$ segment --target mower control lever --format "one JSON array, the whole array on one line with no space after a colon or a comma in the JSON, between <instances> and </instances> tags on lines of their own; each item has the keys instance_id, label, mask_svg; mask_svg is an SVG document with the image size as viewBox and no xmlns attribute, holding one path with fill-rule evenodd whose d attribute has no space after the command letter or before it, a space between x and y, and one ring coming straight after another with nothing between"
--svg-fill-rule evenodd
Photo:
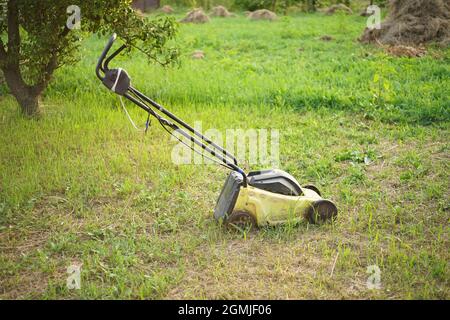
<instances>
[{"instance_id":1,"label":"mower control lever","mask_svg":"<svg viewBox=\"0 0 450 320\"><path fill-rule=\"evenodd\" d=\"M113 44L117 38L117 35L114 33L110 38L101 55L98 61L96 68L96 74L100 80L103 80L105 78L101 76L100 71L101 70L104 74L105 72L105 67L103 64L104 61L107 55ZM107 66L106 64L106 68L107 70Z\"/></svg>"},{"instance_id":2,"label":"mower control lever","mask_svg":"<svg viewBox=\"0 0 450 320\"><path fill-rule=\"evenodd\" d=\"M124 95L128 92L130 85L131 81L126 71L120 68L110 70L108 66L110 61L126 48L126 45L122 45L119 49L114 52L108 57L107 56L117 37L114 33L110 38L101 55L98 61L96 69L96 73L98 77L107 88L120 95ZM100 72L101 70L103 74L103 77Z\"/></svg>"}]
</instances>

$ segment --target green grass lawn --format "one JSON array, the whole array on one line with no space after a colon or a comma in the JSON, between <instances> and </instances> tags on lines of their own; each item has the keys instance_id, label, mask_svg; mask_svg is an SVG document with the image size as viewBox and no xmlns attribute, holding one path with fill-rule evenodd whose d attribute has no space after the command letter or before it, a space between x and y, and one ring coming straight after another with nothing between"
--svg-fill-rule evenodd
<instances>
[{"instance_id":1,"label":"green grass lawn","mask_svg":"<svg viewBox=\"0 0 450 320\"><path fill-rule=\"evenodd\" d=\"M174 143L154 120L147 135L134 131L121 110L117 97L107 91L94 76L95 61L107 39L92 38L82 44L82 60L76 67L61 68L45 94L43 116L36 120L23 120L12 97L3 93L0 100L0 298L144 298L261 298L292 299L315 298L348 299L449 298L449 171L450 51L431 47L426 58L414 59L387 56L380 48L360 44L356 40L366 24L364 17L339 15L328 17L317 14L282 17L276 22L251 22L242 16L231 19L214 19L206 25L181 25L177 43L182 50L181 67L168 69L149 64L140 53L118 59L115 63L127 69L135 86L190 122L202 121L203 129L271 128L280 130L280 167L293 175L302 183L314 183L338 205L339 215L335 222L322 225L298 224L243 233L227 231L213 220L212 211L228 171L212 165L173 165L170 156ZM81 290L66 289L67 266L81 264ZM378 265L381 271L381 290L369 290L366 285L369 265ZM132 117L144 123L146 114L129 105ZM190 55L196 50L204 50L206 59L193 60ZM319 39L328 34L335 39L327 42ZM256 168L244 162L245 170Z\"/></svg>"}]
</instances>

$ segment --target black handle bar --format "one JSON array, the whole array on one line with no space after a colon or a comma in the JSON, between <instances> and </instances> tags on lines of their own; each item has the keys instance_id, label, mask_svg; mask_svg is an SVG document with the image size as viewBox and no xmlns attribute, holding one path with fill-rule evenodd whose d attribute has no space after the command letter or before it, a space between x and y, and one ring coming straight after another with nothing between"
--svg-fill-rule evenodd
<instances>
[{"instance_id":1,"label":"black handle bar","mask_svg":"<svg viewBox=\"0 0 450 320\"><path fill-rule=\"evenodd\" d=\"M124 71L125 77L122 81L129 80L126 88L127 92L119 92L113 89L120 79L120 75L123 70L116 74L109 74L108 63L128 46L123 45L115 51L108 57L107 56L114 43L117 38L117 34L112 34L99 59L96 68L96 75L109 89L123 96L154 116L158 119L163 126L167 130L166 125L175 130L179 130L182 135L189 139L197 145L201 147L212 155L220 160L226 167L239 172L244 176L244 185L247 185L245 172L238 166L237 159L229 152L212 141L167 110L146 96L130 86L130 78ZM152 110L148 103L190 132L186 132L177 125L166 120L153 110ZM116 82L113 87L109 76L116 77L111 79ZM134 97L129 94L131 92L136 96ZM101 70L105 76L100 75ZM106 76L109 78L105 80ZM202 141L198 140L199 137Z\"/></svg>"},{"instance_id":2,"label":"black handle bar","mask_svg":"<svg viewBox=\"0 0 450 320\"><path fill-rule=\"evenodd\" d=\"M117 35L114 33L110 38L101 55L98 61L96 68L96 74L99 79L102 80L105 78L101 76L100 71L101 70L104 74L105 70L103 63L107 55L113 44L117 38ZM107 64L105 67L106 67L107 70Z\"/></svg>"}]
</instances>

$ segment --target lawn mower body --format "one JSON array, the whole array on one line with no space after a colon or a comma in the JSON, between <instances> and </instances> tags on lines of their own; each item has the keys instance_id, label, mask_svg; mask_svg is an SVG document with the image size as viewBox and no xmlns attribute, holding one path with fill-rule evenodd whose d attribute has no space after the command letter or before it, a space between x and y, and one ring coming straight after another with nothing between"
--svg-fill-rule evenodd
<instances>
[{"instance_id":1,"label":"lawn mower body","mask_svg":"<svg viewBox=\"0 0 450 320\"><path fill-rule=\"evenodd\" d=\"M337 213L337 208L331 201L323 199L315 186L301 187L293 177L280 170L267 170L249 173L248 185L244 187L244 178L239 172L231 172L226 181L217 202L214 212L214 218L227 224L262 226L273 226L285 223L289 221L293 223L299 222L305 219L311 223L321 222L334 217Z\"/></svg>"}]
</instances>

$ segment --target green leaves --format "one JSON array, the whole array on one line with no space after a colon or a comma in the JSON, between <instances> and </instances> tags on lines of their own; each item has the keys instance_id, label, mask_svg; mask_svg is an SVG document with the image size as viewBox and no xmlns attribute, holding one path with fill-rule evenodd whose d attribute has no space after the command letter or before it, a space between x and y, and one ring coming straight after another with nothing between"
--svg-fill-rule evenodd
<instances>
[{"instance_id":1,"label":"green leaves","mask_svg":"<svg viewBox=\"0 0 450 320\"><path fill-rule=\"evenodd\" d=\"M113 0L111 1L99 0L92 1L84 0L80 6L82 11L82 15L87 21L81 20L86 31L103 35L108 36L115 32L131 48L136 48L147 55L150 59L159 63L166 65L176 60L178 52L175 48L168 48L167 43L175 37L177 24L172 17L158 17L152 20L146 18L139 15L130 7L131 1L127 0Z\"/></svg>"},{"instance_id":2,"label":"green leaves","mask_svg":"<svg viewBox=\"0 0 450 320\"><path fill-rule=\"evenodd\" d=\"M168 48L167 43L176 36L176 22L171 18L158 18L151 20L138 15L130 6L131 0L78 0L76 4L81 10L81 30L72 29L67 25L70 16L67 12L67 8L74 4L72 0L17 0L20 29L20 45L19 62L21 76L28 86L42 85L46 86L51 75L55 69L63 65L73 64L79 60L78 49L80 42L84 36L93 33L108 36L115 32L131 48L137 48L148 56L152 60L166 65L176 60L178 52L175 48ZM0 0L0 37L5 44L8 40L6 20L7 12L4 8L8 0Z\"/></svg>"}]
</instances>

